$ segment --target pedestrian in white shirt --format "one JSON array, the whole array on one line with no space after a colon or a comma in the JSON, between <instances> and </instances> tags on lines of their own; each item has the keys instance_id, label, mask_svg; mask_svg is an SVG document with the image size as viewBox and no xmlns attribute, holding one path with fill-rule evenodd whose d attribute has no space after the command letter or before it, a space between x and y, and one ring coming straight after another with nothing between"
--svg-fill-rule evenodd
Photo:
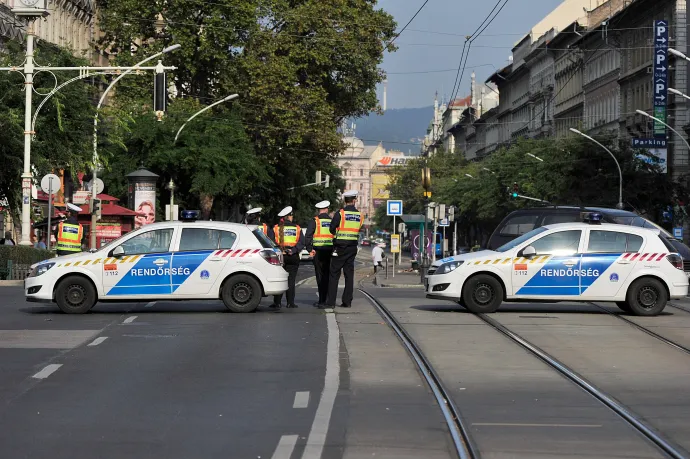
<instances>
[{"instance_id":1,"label":"pedestrian in white shirt","mask_svg":"<svg viewBox=\"0 0 690 459\"><path fill-rule=\"evenodd\" d=\"M383 249L379 246L377 245L373 248L372 253L372 258L374 265L374 272L376 275L377 269L378 267L382 267L383 253Z\"/></svg>"}]
</instances>

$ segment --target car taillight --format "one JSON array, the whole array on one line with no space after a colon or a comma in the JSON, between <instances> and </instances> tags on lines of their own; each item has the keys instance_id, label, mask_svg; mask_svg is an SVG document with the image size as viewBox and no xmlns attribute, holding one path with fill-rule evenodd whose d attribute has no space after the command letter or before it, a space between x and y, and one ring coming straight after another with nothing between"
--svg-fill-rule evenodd
<instances>
[{"instance_id":1,"label":"car taillight","mask_svg":"<svg viewBox=\"0 0 690 459\"><path fill-rule=\"evenodd\" d=\"M683 258L676 254L671 254L666 257L666 258L676 269L683 270Z\"/></svg>"},{"instance_id":2,"label":"car taillight","mask_svg":"<svg viewBox=\"0 0 690 459\"><path fill-rule=\"evenodd\" d=\"M280 255L273 250L271 249L265 249L260 252L261 256L269 263L273 265L281 266L282 265L282 261Z\"/></svg>"}]
</instances>

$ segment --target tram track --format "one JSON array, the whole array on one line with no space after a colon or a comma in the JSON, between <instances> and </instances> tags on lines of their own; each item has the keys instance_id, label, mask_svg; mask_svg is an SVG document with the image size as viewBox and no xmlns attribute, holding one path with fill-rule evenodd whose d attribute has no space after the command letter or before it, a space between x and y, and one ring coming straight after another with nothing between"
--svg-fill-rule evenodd
<instances>
[{"instance_id":1,"label":"tram track","mask_svg":"<svg viewBox=\"0 0 690 459\"><path fill-rule=\"evenodd\" d=\"M510 340L599 402L624 421L668 457L676 459L690 458L690 454L680 446L668 439L645 421L642 417L632 411L623 404L563 363L499 322L484 314L474 314L486 325ZM467 421L463 419L449 392L445 388L443 382L419 347L389 309L374 296L365 290L361 282L359 291L367 297L374 307L398 337L408 351L432 391L448 425L458 455L461 459L482 457L475 444L467 427ZM627 319L606 311L633 326L683 352L690 354L690 349L672 341ZM601 309L598 305L591 303Z\"/></svg>"}]
</instances>

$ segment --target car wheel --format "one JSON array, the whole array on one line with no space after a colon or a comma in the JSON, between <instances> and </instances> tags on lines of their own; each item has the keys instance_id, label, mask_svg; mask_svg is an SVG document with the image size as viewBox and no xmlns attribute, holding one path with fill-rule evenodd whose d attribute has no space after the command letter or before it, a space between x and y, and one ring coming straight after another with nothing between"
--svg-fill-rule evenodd
<instances>
[{"instance_id":1,"label":"car wheel","mask_svg":"<svg viewBox=\"0 0 690 459\"><path fill-rule=\"evenodd\" d=\"M626 302L629 306L632 314L643 316L656 316L665 308L668 298L665 286L659 280L652 278L641 278L632 283L628 290L627 295Z\"/></svg>"},{"instance_id":2,"label":"car wheel","mask_svg":"<svg viewBox=\"0 0 690 459\"><path fill-rule=\"evenodd\" d=\"M474 313L491 313L497 311L503 300L503 288L500 282L490 275L481 275L481 274L470 278L466 281L462 291L462 299L465 308Z\"/></svg>"},{"instance_id":3,"label":"car wheel","mask_svg":"<svg viewBox=\"0 0 690 459\"><path fill-rule=\"evenodd\" d=\"M616 304L618 307L620 309L625 312L630 313L632 313L633 312L627 302L623 301L618 301L620 302L616 302Z\"/></svg>"},{"instance_id":4,"label":"car wheel","mask_svg":"<svg viewBox=\"0 0 690 459\"><path fill-rule=\"evenodd\" d=\"M70 276L60 281L56 289L56 302L59 308L63 313L74 314L82 314L88 312L95 304L97 300L96 290L90 281L80 276Z\"/></svg>"},{"instance_id":5,"label":"car wheel","mask_svg":"<svg viewBox=\"0 0 690 459\"><path fill-rule=\"evenodd\" d=\"M224 284L221 294L222 299L225 305L231 312L242 313L254 312L257 309L262 297L262 291L261 286L257 280L250 276L246 275L236 275L227 280Z\"/></svg>"}]
</instances>

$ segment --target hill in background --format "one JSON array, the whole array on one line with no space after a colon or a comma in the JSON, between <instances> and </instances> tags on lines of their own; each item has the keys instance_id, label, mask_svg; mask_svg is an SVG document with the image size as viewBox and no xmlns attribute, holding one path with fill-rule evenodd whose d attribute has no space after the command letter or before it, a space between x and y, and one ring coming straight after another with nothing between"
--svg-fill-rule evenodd
<instances>
[{"instance_id":1,"label":"hill in background","mask_svg":"<svg viewBox=\"0 0 690 459\"><path fill-rule=\"evenodd\" d=\"M356 128L355 135L367 145L375 145L381 140L387 150L399 150L407 154L418 155L420 151L420 144L426 133L426 130L433 115L433 106L419 108L389 109L382 115L372 114L366 117L355 120Z\"/></svg>"}]
</instances>

